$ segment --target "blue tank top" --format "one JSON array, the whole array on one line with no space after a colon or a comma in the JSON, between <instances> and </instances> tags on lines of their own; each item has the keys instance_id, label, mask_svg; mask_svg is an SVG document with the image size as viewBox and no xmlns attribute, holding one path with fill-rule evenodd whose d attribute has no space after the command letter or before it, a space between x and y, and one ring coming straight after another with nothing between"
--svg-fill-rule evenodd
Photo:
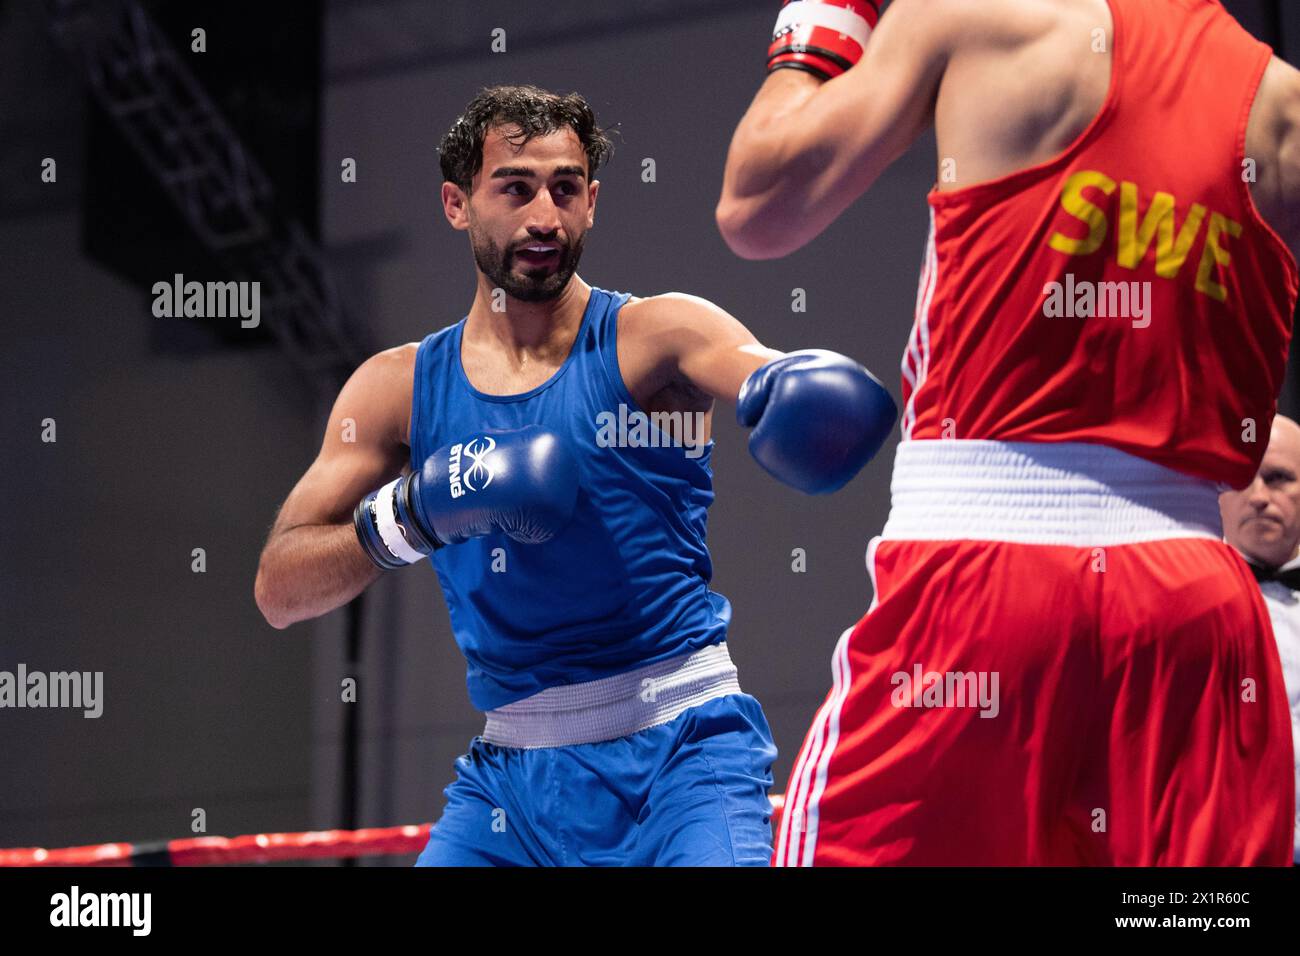
<instances>
[{"instance_id":1,"label":"blue tank top","mask_svg":"<svg viewBox=\"0 0 1300 956\"><path fill-rule=\"evenodd\" d=\"M549 380L525 393L503 396L481 393L470 384L459 357L465 320L429 335L420 344L415 365L411 433L411 467L417 470L435 449L482 432L539 424L566 438L579 462L580 486L574 518L559 534L544 544L524 544L497 533L440 549L431 556L449 612L455 639L467 660L469 698L480 711L500 707L552 686L598 679L722 642L732 613L727 599L709 589L712 567L705 541L707 510L712 501L711 440L701 449L668 448L666 438L611 445L609 423L620 416L620 404L632 422L644 414L626 388L616 357L617 314L630 295L593 288L569 357Z\"/></svg>"}]
</instances>

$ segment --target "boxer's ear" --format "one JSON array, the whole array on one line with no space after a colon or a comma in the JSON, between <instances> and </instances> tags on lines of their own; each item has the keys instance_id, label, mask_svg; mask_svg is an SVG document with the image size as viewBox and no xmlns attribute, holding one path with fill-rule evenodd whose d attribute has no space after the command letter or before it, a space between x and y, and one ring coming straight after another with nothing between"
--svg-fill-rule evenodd
<instances>
[{"instance_id":1,"label":"boxer's ear","mask_svg":"<svg viewBox=\"0 0 1300 956\"><path fill-rule=\"evenodd\" d=\"M596 203L599 190L601 184L599 180L592 180L589 185L588 190L589 211L587 219L587 227L591 229L594 225Z\"/></svg>"},{"instance_id":2,"label":"boxer's ear","mask_svg":"<svg viewBox=\"0 0 1300 956\"><path fill-rule=\"evenodd\" d=\"M466 230L469 226L468 212L469 198L468 194L453 182L443 182L441 188L441 200L444 214L450 224L457 230Z\"/></svg>"}]
</instances>

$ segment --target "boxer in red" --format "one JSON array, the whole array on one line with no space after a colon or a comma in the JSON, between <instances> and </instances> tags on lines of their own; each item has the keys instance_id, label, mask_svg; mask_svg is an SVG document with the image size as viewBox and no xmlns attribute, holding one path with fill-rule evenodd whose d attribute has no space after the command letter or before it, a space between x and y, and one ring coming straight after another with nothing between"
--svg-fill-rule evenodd
<instances>
[{"instance_id":1,"label":"boxer in red","mask_svg":"<svg viewBox=\"0 0 1300 956\"><path fill-rule=\"evenodd\" d=\"M876 594L868 613L841 636L833 657L833 686L807 734L790 778L775 865L963 864L1286 865L1295 800L1287 700L1265 607L1241 558L1222 541L1217 491L1250 483L1265 450L1283 376L1297 294L1300 239L1300 74L1254 40L1213 0L896 0L881 18L870 0L799 1L783 7L769 52L769 75L733 137L716 219L729 246L746 259L778 258L810 242L933 123L939 160L914 323L902 367L903 420L888 523L866 552Z\"/></svg>"}]
</instances>

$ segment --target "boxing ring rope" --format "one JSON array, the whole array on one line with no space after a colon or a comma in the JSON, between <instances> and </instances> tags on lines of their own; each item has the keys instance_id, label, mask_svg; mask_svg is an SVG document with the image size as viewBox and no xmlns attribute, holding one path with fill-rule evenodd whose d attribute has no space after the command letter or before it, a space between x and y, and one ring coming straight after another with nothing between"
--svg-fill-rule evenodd
<instances>
[{"instance_id":1,"label":"boxing ring rope","mask_svg":"<svg viewBox=\"0 0 1300 956\"><path fill-rule=\"evenodd\" d=\"M0 866L11 867L43 866L199 866L246 863L259 863L418 853L428 840L431 824L424 824L350 831L342 830L244 835L230 838L216 836L180 839L157 843L114 843L57 849L23 848L0 850Z\"/></svg>"},{"instance_id":2,"label":"boxing ring rope","mask_svg":"<svg viewBox=\"0 0 1300 956\"><path fill-rule=\"evenodd\" d=\"M381 828L259 834L230 837L198 837L151 843L113 843L56 849L30 848L0 849L0 867L112 866L200 866L297 861L411 854L420 852L427 842L432 823ZM773 807L772 822L774 830L779 827L784 804L784 794L774 794L769 797Z\"/></svg>"}]
</instances>

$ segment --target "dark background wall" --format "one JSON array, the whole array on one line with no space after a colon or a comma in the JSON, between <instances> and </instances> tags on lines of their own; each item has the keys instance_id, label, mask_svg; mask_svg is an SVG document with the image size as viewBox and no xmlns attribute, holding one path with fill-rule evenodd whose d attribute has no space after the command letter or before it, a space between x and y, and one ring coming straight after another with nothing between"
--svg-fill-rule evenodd
<instances>
[{"instance_id":1,"label":"dark background wall","mask_svg":"<svg viewBox=\"0 0 1300 956\"><path fill-rule=\"evenodd\" d=\"M142 278L167 279L178 260L198 279L223 278L221 261L183 242L184 224L148 186L48 31L43 4L0 3L0 289L5 331L0 383L7 512L0 570L0 669L104 671L106 705L98 721L70 711L0 711L0 847L188 836L196 807L215 834L436 820L455 759L480 727L432 572L423 566L389 574L370 591L355 630L362 658L351 664L345 611L277 633L261 620L250 593L259 551L275 509L317 450L325 405L271 336L154 318ZM283 211L318 236L358 337L371 350L414 339L461 318L474 295L468 240L445 224L438 203L437 140L481 86L514 81L582 92L618 134L580 272L593 285L645 295L677 289L715 300L774 348L828 347L860 358L898 392L898 365L910 326L934 165L932 138L924 139L813 245L776 263L745 263L726 251L712 220L728 138L762 78L761 60L774 9L742 0L640 3L633 12L587 2L549 2L545 17L518 3L429 4L408 0L335 0L277 41L300 54L302 81L254 43L231 62L236 37L214 11L208 53L179 55L214 95L276 184ZM830 684L830 649L872 599L863 551L887 515L889 450L838 496L809 500L769 480L748 457L742 433L722 410L715 424L716 503L709 519L716 586L735 606L730 643L745 689L762 700L782 752L773 773L781 789L803 733ZM1228 5L1256 35L1300 41L1300 13L1246 0ZM348 719L357 735L356 804L345 798ZM57 156L59 182L41 184L39 163ZM358 704L340 702L340 681L358 678ZM495 27L506 29L507 53L488 52ZM42 419L57 420L57 443L40 442ZM186 43L186 17L172 14L165 26ZM340 182L342 159L357 160L357 182ZM792 289L806 289L807 313L791 312ZM792 549L807 551L807 573L791 571ZM641 182L642 159L655 159L657 182ZM237 12L250 31L261 29L252 5ZM206 572L191 570L193 548L206 550ZM130 221L147 255L120 237Z\"/></svg>"}]
</instances>

